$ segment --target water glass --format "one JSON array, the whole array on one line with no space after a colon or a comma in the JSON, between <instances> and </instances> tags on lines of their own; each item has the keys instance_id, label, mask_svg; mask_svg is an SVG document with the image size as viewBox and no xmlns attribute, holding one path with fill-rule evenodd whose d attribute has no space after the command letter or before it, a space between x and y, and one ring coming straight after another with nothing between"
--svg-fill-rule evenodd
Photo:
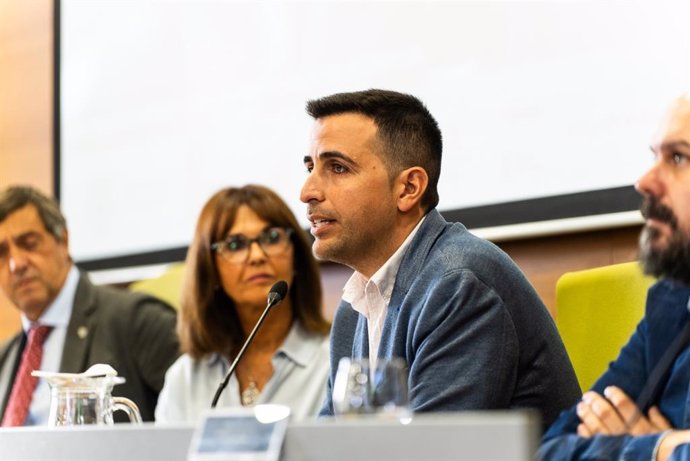
<instances>
[{"instance_id":1,"label":"water glass","mask_svg":"<svg viewBox=\"0 0 690 461\"><path fill-rule=\"evenodd\" d=\"M404 360L400 358L393 358L391 359L380 359L372 372L371 383L371 393L372 391L371 404L377 413L395 416L404 416L408 411L409 402L407 377L408 373L407 366Z\"/></svg>"},{"instance_id":2,"label":"water glass","mask_svg":"<svg viewBox=\"0 0 690 461\"><path fill-rule=\"evenodd\" d=\"M335 414L339 416L363 415L367 414L386 415L397 417L405 417L409 415L408 406L409 402L407 382L407 367L405 362L402 358L379 359L372 370L368 359L357 359L346 357L340 360L333 387L332 397Z\"/></svg>"},{"instance_id":3,"label":"water glass","mask_svg":"<svg viewBox=\"0 0 690 461\"><path fill-rule=\"evenodd\" d=\"M371 395L370 386L370 372L369 361L366 359L351 359L345 356L339 362L332 391L333 406L335 414L340 416L347 415L365 414L371 412L372 408L370 400Z\"/></svg>"}]
</instances>

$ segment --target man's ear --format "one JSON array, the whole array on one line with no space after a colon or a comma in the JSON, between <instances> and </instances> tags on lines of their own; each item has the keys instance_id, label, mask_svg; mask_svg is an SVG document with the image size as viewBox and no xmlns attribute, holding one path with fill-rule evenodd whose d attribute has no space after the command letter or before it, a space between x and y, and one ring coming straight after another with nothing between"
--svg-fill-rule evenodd
<instances>
[{"instance_id":1,"label":"man's ear","mask_svg":"<svg viewBox=\"0 0 690 461\"><path fill-rule=\"evenodd\" d=\"M415 166L402 171L398 176L396 183L398 191L397 203L399 211L404 212L408 212L416 206L420 204L422 198L428 186L428 176L426 171L421 167Z\"/></svg>"}]
</instances>

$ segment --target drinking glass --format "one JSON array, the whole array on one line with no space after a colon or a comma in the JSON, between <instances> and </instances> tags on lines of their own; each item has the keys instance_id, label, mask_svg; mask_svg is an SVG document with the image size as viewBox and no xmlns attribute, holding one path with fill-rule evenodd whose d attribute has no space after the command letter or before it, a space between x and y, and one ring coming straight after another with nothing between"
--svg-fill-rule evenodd
<instances>
[{"instance_id":1,"label":"drinking glass","mask_svg":"<svg viewBox=\"0 0 690 461\"><path fill-rule=\"evenodd\" d=\"M334 411L337 416L353 415L370 413L372 409L370 399L371 395L370 386L370 372L369 361L366 359L352 359L344 356L339 362L333 386L332 395Z\"/></svg>"},{"instance_id":2,"label":"drinking glass","mask_svg":"<svg viewBox=\"0 0 690 461\"><path fill-rule=\"evenodd\" d=\"M373 414L403 418L409 416L408 406L409 402L407 382L407 366L402 358L378 359L374 368L371 368L369 360L365 359L344 357L340 360L333 387L332 395L334 409L336 416L369 415Z\"/></svg>"},{"instance_id":3,"label":"drinking glass","mask_svg":"<svg viewBox=\"0 0 690 461\"><path fill-rule=\"evenodd\" d=\"M398 357L389 359L380 359L377 361L371 377L371 403L377 414L388 415L396 417L403 417L408 415L409 402L407 377L408 373L407 366L404 360Z\"/></svg>"}]
</instances>

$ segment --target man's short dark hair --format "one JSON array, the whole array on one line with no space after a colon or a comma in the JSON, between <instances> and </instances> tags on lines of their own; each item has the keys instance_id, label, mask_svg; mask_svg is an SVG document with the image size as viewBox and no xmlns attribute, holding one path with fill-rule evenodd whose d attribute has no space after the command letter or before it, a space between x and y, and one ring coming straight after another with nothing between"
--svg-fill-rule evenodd
<instances>
[{"instance_id":1,"label":"man's short dark hair","mask_svg":"<svg viewBox=\"0 0 690 461\"><path fill-rule=\"evenodd\" d=\"M30 186L12 186L0 192L0 222L2 222L12 213L28 205L34 205L45 228L59 243L64 241L66 226L66 221L56 201Z\"/></svg>"},{"instance_id":2,"label":"man's short dark hair","mask_svg":"<svg viewBox=\"0 0 690 461\"><path fill-rule=\"evenodd\" d=\"M429 183L420 203L427 211L437 206L439 199L437 187L440 172L442 152L442 135L436 121L422 102L414 96L387 90L371 89L365 91L335 94L307 102L306 109L309 115L316 119L346 113L359 113L373 119L378 129L378 136L382 143L384 150L382 159L386 165L391 179L406 168L417 166L424 168L429 178Z\"/></svg>"}]
</instances>

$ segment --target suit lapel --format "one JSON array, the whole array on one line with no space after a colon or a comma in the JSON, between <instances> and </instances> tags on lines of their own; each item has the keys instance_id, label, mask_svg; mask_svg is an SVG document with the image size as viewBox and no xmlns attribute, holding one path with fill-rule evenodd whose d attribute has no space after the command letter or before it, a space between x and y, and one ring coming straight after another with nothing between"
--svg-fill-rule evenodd
<instances>
[{"instance_id":1,"label":"suit lapel","mask_svg":"<svg viewBox=\"0 0 690 461\"><path fill-rule=\"evenodd\" d=\"M82 273L76 290L72 312L66 335L61 364L60 371L70 373L79 373L85 371L88 359L88 354L93 337L96 332L95 313L97 307L96 304L93 286L86 276Z\"/></svg>"},{"instance_id":2,"label":"suit lapel","mask_svg":"<svg viewBox=\"0 0 690 461\"><path fill-rule=\"evenodd\" d=\"M14 377L19 366L21 350L22 352L27 337L21 332L13 338L7 343L5 348L0 353L0 420L2 419L12 386L14 381Z\"/></svg>"}]
</instances>

